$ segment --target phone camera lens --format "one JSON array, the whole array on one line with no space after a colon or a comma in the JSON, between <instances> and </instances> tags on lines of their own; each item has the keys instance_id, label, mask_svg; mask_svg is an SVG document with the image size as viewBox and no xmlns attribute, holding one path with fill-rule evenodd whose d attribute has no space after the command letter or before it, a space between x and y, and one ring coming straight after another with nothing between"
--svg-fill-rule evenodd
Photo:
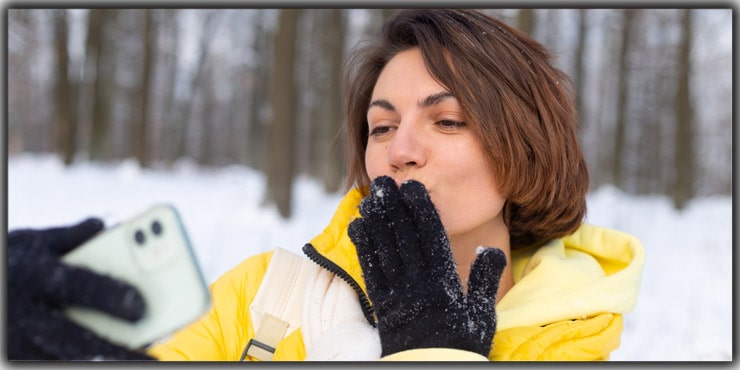
<instances>
[{"instance_id":1,"label":"phone camera lens","mask_svg":"<svg viewBox=\"0 0 740 370\"><path fill-rule=\"evenodd\" d=\"M154 221L151 225L152 232L156 235L159 236L162 232L162 226L160 222L158 221Z\"/></svg>"},{"instance_id":2,"label":"phone camera lens","mask_svg":"<svg viewBox=\"0 0 740 370\"><path fill-rule=\"evenodd\" d=\"M145 241L145 235L141 230L137 230L134 235L135 240L139 245L143 245Z\"/></svg>"}]
</instances>

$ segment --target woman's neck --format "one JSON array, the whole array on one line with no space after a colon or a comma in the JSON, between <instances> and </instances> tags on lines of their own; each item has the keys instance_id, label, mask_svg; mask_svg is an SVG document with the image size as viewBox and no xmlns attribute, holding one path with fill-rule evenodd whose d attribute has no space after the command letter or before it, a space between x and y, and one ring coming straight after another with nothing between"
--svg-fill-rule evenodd
<instances>
[{"instance_id":1,"label":"woman's neck","mask_svg":"<svg viewBox=\"0 0 740 370\"><path fill-rule=\"evenodd\" d=\"M500 249L506 256L507 264L500 279L496 302L500 301L503 297L513 285L513 276L511 266L511 258L510 239L508 229L503 225L503 227L495 228L495 227L484 230L449 237L452 253L457 266L457 271L463 285L463 289L467 292L467 285L470 272L470 268L477 255L476 250L478 246L489 247L494 247Z\"/></svg>"}]
</instances>

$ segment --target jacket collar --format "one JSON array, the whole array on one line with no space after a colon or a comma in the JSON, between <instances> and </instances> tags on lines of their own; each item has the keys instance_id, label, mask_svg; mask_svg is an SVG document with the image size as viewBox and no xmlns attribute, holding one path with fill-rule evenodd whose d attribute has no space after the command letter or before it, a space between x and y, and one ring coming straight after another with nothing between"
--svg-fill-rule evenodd
<instances>
[{"instance_id":1,"label":"jacket collar","mask_svg":"<svg viewBox=\"0 0 740 370\"><path fill-rule=\"evenodd\" d=\"M351 276L366 293L366 288L355 247L347 233L348 226L350 222L359 216L359 205L364 196L358 188L353 188L342 199L330 222L323 232L311 240L310 242L321 255L328 259L341 268Z\"/></svg>"}]
</instances>

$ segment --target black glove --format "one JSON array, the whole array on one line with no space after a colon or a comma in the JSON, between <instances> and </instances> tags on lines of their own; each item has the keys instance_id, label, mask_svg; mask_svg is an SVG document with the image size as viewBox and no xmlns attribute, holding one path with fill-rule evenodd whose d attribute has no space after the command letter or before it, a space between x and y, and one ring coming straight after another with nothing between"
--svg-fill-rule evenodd
<instances>
[{"instance_id":1,"label":"black glove","mask_svg":"<svg viewBox=\"0 0 740 370\"><path fill-rule=\"evenodd\" d=\"M136 289L119 281L94 273L87 269L65 265L60 261L60 257L89 239L103 228L102 220L91 218L74 226L35 230L28 229L12 231L8 234L8 301L8 360L87 360L94 359L117 360L140 360L153 359L144 354L115 345L101 338L92 332L67 319L61 312L62 306L73 305L93 308L133 322L144 314L144 301Z\"/></svg>"},{"instance_id":2,"label":"black glove","mask_svg":"<svg viewBox=\"0 0 740 370\"><path fill-rule=\"evenodd\" d=\"M375 308L383 356L410 349L435 347L454 348L475 352L488 357L496 328L495 299L500 278L506 265L505 255L498 248L485 248L471 265L467 297L463 290L445 231L435 208L422 184L416 181L408 181L398 188L392 179L386 176L375 179L371 184L369 194L360 205L361 217L351 222L348 232L357 249L369 296Z\"/></svg>"}]
</instances>

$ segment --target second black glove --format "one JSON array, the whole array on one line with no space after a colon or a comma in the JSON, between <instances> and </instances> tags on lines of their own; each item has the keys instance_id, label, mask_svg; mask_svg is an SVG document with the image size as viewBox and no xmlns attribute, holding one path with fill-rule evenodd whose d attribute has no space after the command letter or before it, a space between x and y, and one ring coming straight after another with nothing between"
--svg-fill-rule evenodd
<instances>
[{"instance_id":1,"label":"second black glove","mask_svg":"<svg viewBox=\"0 0 740 370\"><path fill-rule=\"evenodd\" d=\"M96 274L89 270L63 264L58 258L78 246L103 229L103 222L98 219L90 219L73 226L38 230L26 229L9 232L7 241L8 253L8 335L8 360L152 360L147 355L112 344L66 318L61 311L62 306L75 305L96 309L130 321L138 320L144 313L144 301L140 294L132 287L117 280Z\"/></svg>"}]
</instances>

